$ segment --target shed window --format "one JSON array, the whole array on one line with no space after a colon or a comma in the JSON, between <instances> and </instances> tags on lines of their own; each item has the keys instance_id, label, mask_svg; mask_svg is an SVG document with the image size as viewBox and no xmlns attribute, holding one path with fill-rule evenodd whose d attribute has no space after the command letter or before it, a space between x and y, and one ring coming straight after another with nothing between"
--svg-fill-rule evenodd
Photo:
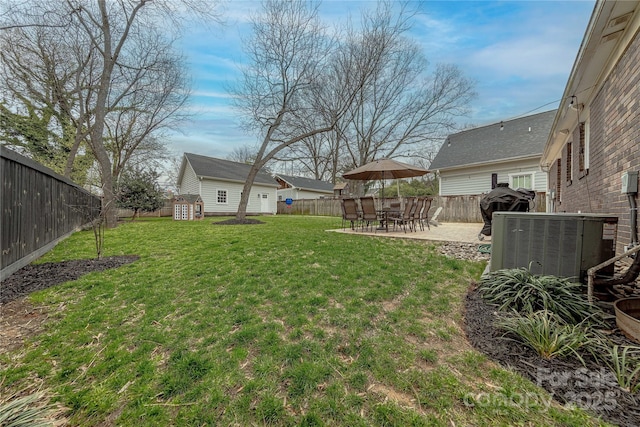
<instances>
[{"instance_id":1,"label":"shed window","mask_svg":"<svg viewBox=\"0 0 640 427\"><path fill-rule=\"evenodd\" d=\"M222 204L226 204L227 202L227 190L217 190L217 203Z\"/></svg>"}]
</instances>

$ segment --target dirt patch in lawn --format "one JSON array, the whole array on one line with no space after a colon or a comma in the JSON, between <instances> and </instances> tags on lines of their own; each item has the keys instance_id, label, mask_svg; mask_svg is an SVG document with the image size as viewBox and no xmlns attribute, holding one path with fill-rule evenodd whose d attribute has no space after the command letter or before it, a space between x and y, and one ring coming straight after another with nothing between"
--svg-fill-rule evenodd
<instances>
[{"instance_id":1,"label":"dirt patch in lawn","mask_svg":"<svg viewBox=\"0 0 640 427\"><path fill-rule=\"evenodd\" d=\"M549 392L557 402L568 406L572 405L582 407L594 415L610 423L627 427L640 426L640 393L633 394L619 387L615 378L608 368L591 357L585 356L586 367L575 358L571 358L544 360L533 350L514 340L505 337L503 332L495 328L496 307L485 302L478 291L472 287L467 295L465 305L465 331L469 340L474 347L504 367L508 367L541 386ZM635 345L621 334L613 321L609 326L610 339L619 344Z\"/></svg>"},{"instance_id":2,"label":"dirt patch in lawn","mask_svg":"<svg viewBox=\"0 0 640 427\"><path fill-rule=\"evenodd\" d=\"M48 288L69 281L75 280L85 274L122 266L136 261L139 256L114 256L100 259L88 259L28 265L3 280L0 284L0 345L0 353L7 352L20 347L25 339L36 334L41 331L42 325L47 318L47 310L43 307L35 306L24 298L32 292Z\"/></svg>"},{"instance_id":3,"label":"dirt patch in lawn","mask_svg":"<svg viewBox=\"0 0 640 427\"><path fill-rule=\"evenodd\" d=\"M240 219L233 218L231 219L215 222L211 224L218 225L247 225L260 224L264 224L264 222L259 220L250 218Z\"/></svg>"}]
</instances>

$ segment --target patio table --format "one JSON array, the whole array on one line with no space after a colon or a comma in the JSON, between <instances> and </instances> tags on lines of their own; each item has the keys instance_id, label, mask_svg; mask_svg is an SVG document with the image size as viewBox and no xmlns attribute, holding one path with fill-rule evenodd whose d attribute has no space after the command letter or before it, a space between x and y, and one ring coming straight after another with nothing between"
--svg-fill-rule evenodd
<instances>
[{"instance_id":1,"label":"patio table","mask_svg":"<svg viewBox=\"0 0 640 427\"><path fill-rule=\"evenodd\" d=\"M377 211L378 215L380 219L380 227L378 227L378 230L382 230L384 229L388 233L389 217L393 216L393 214L399 214L400 212L399 210L389 207L383 207L382 209Z\"/></svg>"}]
</instances>

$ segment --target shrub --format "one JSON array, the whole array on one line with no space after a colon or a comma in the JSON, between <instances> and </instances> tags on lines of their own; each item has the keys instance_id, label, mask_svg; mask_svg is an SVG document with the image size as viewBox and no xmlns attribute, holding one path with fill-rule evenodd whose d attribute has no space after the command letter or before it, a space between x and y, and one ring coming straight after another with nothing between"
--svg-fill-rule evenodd
<instances>
[{"instance_id":1,"label":"shrub","mask_svg":"<svg viewBox=\"0 0 640 427\"><path fill-rule=\"evenodd\" d=\"M584 361L577 350L584 346L591 344L593 339L582 324L574 325L568 324L548 310L535 311L523 315L515 312L510 316L503 317L498 323L498 327L517 336L523 343L534 350L544 359L551 359L555 357L562 357L574 354L584 365Z\"/></svg>"},{"instance_id":2,"label":"shrub","mask_svg":"<svg viewBox=\"0 0 640 427\"><path fill-rule=\"evenodd\" d=\"M528 268L519 268L517 269L507 269L490 272L482 277L479 284L479 289L486 300L499 306L499 311L515 311L525 313L532 313L542 310L551 311L566 323L576 324L588 319L592 321L601 321L601 310L588 301L580 283L573 282L568 279L545 275L533 275Z\"/></svg>"},{"instance_id":3,"label":"shrub","mask_svg":"<svg viewBox=\"0 0 640 427\"><path fill-rule=\"evenodd\" d=\"M604 362L609 366L615 376L618 383L624 389L633 393L640 391L640 347L634 346L624 346L615 345L606 347Z\"/></svg>"}]
</instances>

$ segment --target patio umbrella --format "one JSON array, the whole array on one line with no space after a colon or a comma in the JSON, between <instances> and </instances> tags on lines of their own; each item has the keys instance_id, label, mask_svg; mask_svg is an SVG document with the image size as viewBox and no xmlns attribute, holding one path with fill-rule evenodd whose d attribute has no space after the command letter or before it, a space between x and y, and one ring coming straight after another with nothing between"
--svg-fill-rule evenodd
<instances>
[{"instance_id":1,"label":"patio umbrella","mask_svg":"<svg viewBox=\"0 0 640 427\"><path fill-rule=\"evenodd\" d=\"M384 191L384 180L402 178L422 176L430 172L424 169L395 160L386 158L375 160L359 167L353 170L343 174L343 178L353 180L382 180L383 193Z\"/></svg>"}]
</instances>

